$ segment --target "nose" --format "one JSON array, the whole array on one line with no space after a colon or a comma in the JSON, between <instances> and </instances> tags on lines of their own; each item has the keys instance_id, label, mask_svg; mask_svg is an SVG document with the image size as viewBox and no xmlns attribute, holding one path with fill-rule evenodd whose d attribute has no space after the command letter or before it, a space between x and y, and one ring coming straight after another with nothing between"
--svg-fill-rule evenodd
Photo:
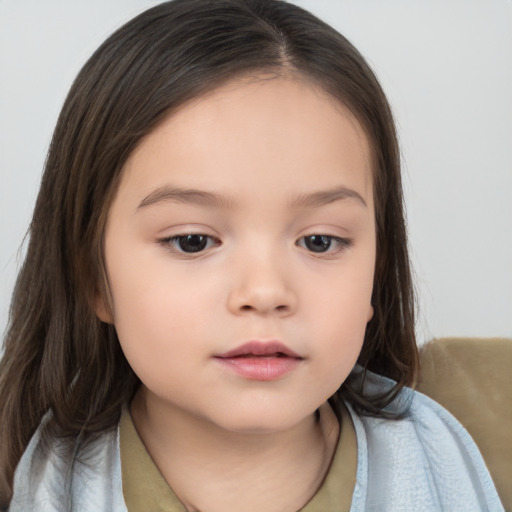
<instances>
[{"instance_id":1,"label":"nose","mask_svg":"<svg viewBox=\"0 0 512 512\"><path fill-rule=\"evenodd\" d=\"M289 316L295 312L297 305L297 296L292 278L286 268L286 264L274 255L260 256L242 259L241 263L232 269L232 284L228 299L228 309L236 315L251 313L261 315Z\"/></svg>"}]
</instances>

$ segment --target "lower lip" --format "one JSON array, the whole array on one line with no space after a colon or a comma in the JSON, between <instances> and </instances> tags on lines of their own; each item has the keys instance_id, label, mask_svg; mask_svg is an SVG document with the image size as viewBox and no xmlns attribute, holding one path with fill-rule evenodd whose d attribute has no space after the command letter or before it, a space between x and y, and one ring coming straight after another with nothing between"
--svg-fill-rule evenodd
<instances>
[{"instance_id":1,"label":"lower lip","mask_svg":"<svg viewBox=\"0 0 512 512\"><path fill-rule=\"evenodd\" d=\"M215 358L219 363L236 374L247 379L263 381L275 380L283 377L297 368L302 360L298 358L286 357L260 356L258 357L243 357L221 358Z\"/></svg>"}]
</instances>

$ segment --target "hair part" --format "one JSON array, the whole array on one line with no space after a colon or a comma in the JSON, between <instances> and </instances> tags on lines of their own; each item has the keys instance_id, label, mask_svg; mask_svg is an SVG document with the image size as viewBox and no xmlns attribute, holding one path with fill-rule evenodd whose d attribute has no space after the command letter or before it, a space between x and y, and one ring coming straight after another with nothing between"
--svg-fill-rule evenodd
<instances>
[{"instance_id":1,"label":"hair part","mask_svg":"<svg viewBox=\"0 0 512 512\"><path fill-rule=\"evenodd\" d=\"M55 128L31 224L26 258L15 285L0 371L0 505L10 502L14 469L45 412L51 412L47 427L48 436L79 438L117 427L122 404L131 400L140 382L123 355L114 327L97 319L93 308L99 294L108 305L109 299L103 255L103 233L110 204L118 186L123 165L138 144L177 108L232 79L246 75L294 76L314 83L350 109L364 129L372 151L377 240L377 256L372 302L375 315L368 325L358 363L364 368L396 380L396 386L384 396L363 396L360 385L348 378L330 401L346 400L362 413L379 415L403 386L413 385L419 362L414 333L414 298L408 254L400 171L400 157L392 113L378 81L358 51L338 32L303 9L280 0L173 0L145 11L112 34L85 64L71 87Z\"/></svg>"}]
</instances>

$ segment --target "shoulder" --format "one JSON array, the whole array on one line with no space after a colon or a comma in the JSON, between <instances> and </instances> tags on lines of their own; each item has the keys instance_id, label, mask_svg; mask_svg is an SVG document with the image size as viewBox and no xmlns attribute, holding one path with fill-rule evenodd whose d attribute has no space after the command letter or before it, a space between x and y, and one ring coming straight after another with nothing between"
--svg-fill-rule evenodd
<instances>
[{"instance_id":1,"label":"shoulder","mask_svg":"<svg viewBox=\"0 0 512 512\"><path fill-rule=\"evenodd\" d=\"M352 414L358 441L358 483L355 490L353 504L366 511L403 510L416 510L435 511L439 510L492 511L503 511L502 506L492 480L477 447L463 426L444 408L424 395L409 389L404 389L398 399L390 407L392 413L408 407L407 412L402 419L394 420L362 416ZM378 376L370 375L368 392L384 391L390 382Z\"/></svg>"},{"instance_id":2,"label":"shoulder","mask_svg":"<svg viewBox=\"0 0 512 512\"><path fill-rule=\"evenodd\" d=\"M433 340L422 347L420 353L421 371L417 389L432 398L453 414L469 433L477 445L496 485L501 498L506 507L512 509L512 488L509 483L512 473L512 393L512 339L496 338L444 338Z\"/></svg>"},{"instance_id":3,"label":"shoulder","mask_svg":"<svg viewBox=\"0 0 512 512\"><path fill-rule=\"evenodd\" d=\"M25 512L29 510L37 510L41 512L55 512L65 510L73 510L77 512L104 511L127 512L123 501L118 436L118 431L105 432L86 443L79 444L70 440L48 439L42 435L42 427L38 428L31 440L16 469L14 480L14 494L9 508L10 512Z\"/></svg>"}]
</instances>

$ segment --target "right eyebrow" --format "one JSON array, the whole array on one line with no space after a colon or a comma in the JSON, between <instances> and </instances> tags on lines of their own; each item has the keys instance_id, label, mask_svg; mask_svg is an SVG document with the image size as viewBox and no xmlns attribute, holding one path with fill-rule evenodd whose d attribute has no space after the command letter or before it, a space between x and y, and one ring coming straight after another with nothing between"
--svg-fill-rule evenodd
<instances>
[{"instance_id":1,"label":"right eyebrow","mask_svg":"<svg viewBox=\"0 0 512 512\"><path fill-rule=\"evenodd\" d=\"M355 199L357 203L358 203L368 209L368 206L361 194L354 190L344 186L340 186L332 189L319 191L299 196L293 200L292 205L296 207L312 207L314 208L326 205L339 200L351 199Z\"/></svg>"},{"instance_id":2,"label":"right eyebrow","mask_svg":"<svg viewBox=\"0 0 512 512\"><path fill-rule=\"evenodd\" d=\"M218 195L211 192L194 189L187 189L169 186L162 186L153 191L141 200L137 208L139 210L159 203L173 201L195 205L199 205L220 208L232 208L234 201L228 197Z\"/></svg>"}]
</instances>

